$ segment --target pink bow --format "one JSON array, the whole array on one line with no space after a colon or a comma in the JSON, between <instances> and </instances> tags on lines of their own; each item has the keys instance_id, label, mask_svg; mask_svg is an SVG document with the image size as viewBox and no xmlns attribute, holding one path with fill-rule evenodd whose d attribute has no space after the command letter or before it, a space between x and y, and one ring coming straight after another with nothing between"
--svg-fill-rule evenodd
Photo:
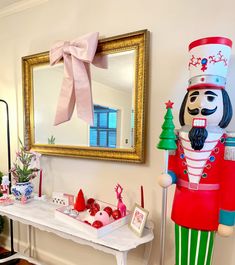
<instances>
[{"instance_id":1,"label":"pink bow","mask_svg":"<svg viewBox=\"0 0 235 265\"><path fill-rule=\"evenodd\" d=\"M57 125L66 121L70 120L76 102L77 116L93 126L93 105L91 87L90 64L93 61L97 47L99 32L94 33L90 33L74 40L70 42L66 41L61 41L55 44L50 51L50 64L53 65L59 62L63 57L64 63L64 76L59 98L55 118L54 125Z\"/></svg>"}]
</instances>

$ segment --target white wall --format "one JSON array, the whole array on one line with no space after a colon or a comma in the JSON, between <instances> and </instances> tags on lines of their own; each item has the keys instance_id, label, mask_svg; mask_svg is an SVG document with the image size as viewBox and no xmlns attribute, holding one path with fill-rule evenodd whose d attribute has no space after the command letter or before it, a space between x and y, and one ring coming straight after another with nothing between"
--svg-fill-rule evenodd
<instances>
[{"instance_id":1,"label":"white wall","mask_svg":"<svg viewBox=\"0 0 235 265\"><path fill-rule=\"evenodd\" d=\"M161 202L161 190L155 183L156 176L163 172L163 153L155 148L161 128L164 112L164 102L170 98L174 103L175 124L179 125L177 117L181 101L186 90L188 74L187 69L187 47L190 42L198 38L208 36L225 35L235 40L235 18L234 13L235 5L234 1L226 0L222 2L218 0L199 1L185 0L172 1L166 0L151 0L147 1L139 0L120 1L108 0L97 1L81 0L50 0L44 4L17 14L0 19L0 42L1 54L0 67L1 71L0 80L0 97L6 99L10 103L11 119L11 129L12 151L16 150L18 133L22 137L23 128L21 70L21 57L27 55L48 50L57 39L70 40L85 33L92 31L99 31L102 37L106 37L147 28L151 33L148 101L146 142L146 163L142 165L79 159L51 157L43 156L42 164L45 171L44 192L49 194L54 190L61 190L75 194L81 186L87 196L93 196L114 203L115 199L113 188L118 181L125 188L124 199L129 209L135 202L140 200L140 185L144 186L146 207L150 212L150 217L155 223L155 236L151 264L158 264ZM52 235L37 231L37 246L39 257L45 260L52 259L48 264L86 264L107 265L116 264L113 257L96 251L88 247L80 246ZM235 234L231 238L224 239L217 237L216 242L214 260L214 265L233 265L235 261ZM166 265L173 265L174 244L173 226L168 213L166 251ZM235 49L234 47L227 88L233 102L235 98L233 87L235 87ZM141 264L142 248L131 253L128 264L133 265ZM15 234L25 240L25 231L20 225L20 231ZM5 168L6 160L3 153L1 159L0 170ZM173 195L173 187L169 191L169 214ZM234 119L231 128L235 128Z\"/></svg>"}]
</instances>

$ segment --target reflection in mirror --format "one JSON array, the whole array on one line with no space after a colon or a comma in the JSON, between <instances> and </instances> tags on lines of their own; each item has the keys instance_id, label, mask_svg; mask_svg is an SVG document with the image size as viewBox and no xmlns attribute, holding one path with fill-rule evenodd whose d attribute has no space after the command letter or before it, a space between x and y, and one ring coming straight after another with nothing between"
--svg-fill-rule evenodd
<instances>
[{"instance_id":1,"label":"reflection in mirror","mask_svg":"<svg viewBox=\"0 0 235 265\"><path fill-rule=\"evenodd\" d=\"M35 144L53 144L64 145L87 146L117 148L129 148L133 147L133 136L134 122L133 118L134 106L134 81L135 59L135 50L120 52L107 55L108 69L102 69L91 65L93 104L94 102L94 126L90 127L87 123L77 118L75 111L71 120L56 126L53 125L56 111L57 101L59 97L60 89L64 74L63 63L57 64L54 66L45 65L39 66L33 68L34 105L34 118L35 140Z\"/></svg>"},{"instance_id":2,"label":"reflection in mirror","mask_svg":"<svg viewBox=\"0 0 235 265\"><path fill-rule=\"evenodd\" d=\"M94 123L93 127L78 118L75 111L70 121L54 126L54 122L57 104L64 73L63 61L53 66L49 66L49 52L29 56L22 58L23 68L24 107L25 113L25 143L28 148L45 154L52 155L68 156L112 160L119 160L139 163L144 161L144 132L145 98L147 67L147 39L148 34L147 30L135 32L100 40L98 44L96 56L106 56L108 64L107 69L101 69L91 64L91 74L92 90L94 109Z\"/></svg>"}]
</instances>

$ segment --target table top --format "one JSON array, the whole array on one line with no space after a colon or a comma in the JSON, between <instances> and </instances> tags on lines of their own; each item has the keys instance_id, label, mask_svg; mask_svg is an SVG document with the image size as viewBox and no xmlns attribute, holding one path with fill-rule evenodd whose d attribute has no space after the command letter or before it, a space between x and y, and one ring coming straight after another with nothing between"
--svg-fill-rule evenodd
<instances>
[{"instance_id":1,"label":"table top","mask_svg":"<svg viewBox=\"0 0 235 265\"><path fill-rule=\"evenodd\" d=\"M132 232L127 225L125 225L104 236L100 238L95 237L85 233L79 230L79 228L72 227L68 224L62 221L55 218L54 215L55 209L60 206L54 204L50 202L44 201L33 200L25 204L15 203L11 205L5 206L0 206L0 214L8 217L15 221L18 221L27 225L30 225L43 231L51 232L63 238L68 239L81 244L91 245L92 243L97 244L101 246L105 246L112 249L120 251L128 251L135 248L139 245L149 242L154 238L152 224L149 228L145 228L142 237L139 237Z\"/></svg>"}]
</instances>

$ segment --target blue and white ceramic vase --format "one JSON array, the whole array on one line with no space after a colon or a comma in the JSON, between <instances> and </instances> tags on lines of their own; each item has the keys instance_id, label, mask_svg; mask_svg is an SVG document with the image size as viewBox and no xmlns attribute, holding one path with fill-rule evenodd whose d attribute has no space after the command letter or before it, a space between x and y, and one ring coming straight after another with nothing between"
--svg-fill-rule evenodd
<instances>
[{"instance_id":1,"label":"blue and white ceramic vase","mask_svg":"<svg viewBox=\"0 0 235 265\"><path fill-rule=\"evenodd\" d=\"M23 195L26 199L30 199L31 195L33 191L33 185L30 181L28 182L21 182L17 183L11 187L11 191L13 195L14 195L16 200L21 200L21 199Z\"/></svg>"}]
</instances>

